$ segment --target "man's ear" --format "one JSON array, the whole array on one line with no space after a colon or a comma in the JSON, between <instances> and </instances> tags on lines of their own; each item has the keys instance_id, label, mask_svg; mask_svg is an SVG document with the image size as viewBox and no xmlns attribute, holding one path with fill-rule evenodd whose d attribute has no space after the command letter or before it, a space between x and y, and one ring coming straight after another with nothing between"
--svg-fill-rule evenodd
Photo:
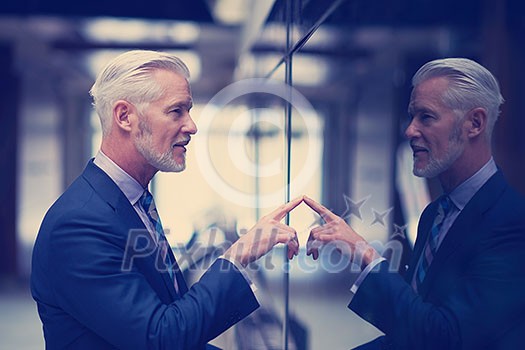
<instances>
[{"instance_id":1,"label":"man's ear","mask_svg":"<svg viewBox=\"0 0 525 350\"><path fill-rule=\"evenodd\" d=\"M468 112L467 116L468 126L467 134L469 138L473 138L485 132L487 125L487 120L488 118L486 110L483 108L475 108Z\"/></svg>"},{"instance_id":2,"label":"man's ear","mask_svg":"<svg viewBox=\"0 0 525 350\"><path fill-rule=\"evenodd\" d=\"M113 117L114 121L119 128L126 131L131 131L132 117L133 114L136 113L133 105L128 102L124 100L119 100L114 103L113 108Z\"/></svg>"}]
</instances>

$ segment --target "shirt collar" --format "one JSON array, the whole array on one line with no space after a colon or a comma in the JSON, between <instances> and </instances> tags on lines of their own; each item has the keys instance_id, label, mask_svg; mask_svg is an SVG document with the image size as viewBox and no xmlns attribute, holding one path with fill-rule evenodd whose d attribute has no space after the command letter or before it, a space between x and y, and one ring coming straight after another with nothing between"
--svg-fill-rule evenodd
<instances>
[{"instance_id":1,"label":"shirt collar","mask_svg":"<svg viewBox=\"0 0 525 350\"><path fill-rule=\"evenodd\" d=\"M449 194L449 196L454 205L461 211L475 194L489 179L493 175L497 172L497 167L495 163L493 157L479 170L473 175L458 186Z\"/></svg>"},{"instance_id":2,"label":"shirt collar","mask_svg":"<svg viewBox=\"0 0 525 350\"><path fill-rule=\"evenodd\" d=\"M135 205L142 195L145 190L132 176L127 173L115 163L107 156L100 150L95 157L94 164L103 170L116 184L128 199L132 205Z\"/></svg>"}]
</instances>

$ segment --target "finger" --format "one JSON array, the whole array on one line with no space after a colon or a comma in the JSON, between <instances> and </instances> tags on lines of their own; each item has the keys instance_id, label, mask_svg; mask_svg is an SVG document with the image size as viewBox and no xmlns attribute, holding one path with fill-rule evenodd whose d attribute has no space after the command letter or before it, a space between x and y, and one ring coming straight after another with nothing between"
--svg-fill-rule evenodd
<instances>
[{"instance_id":1,"label":"finger","mask_svg":"<svg viewBox=\"0 0 525 350\"><path fill-rule=\"evenodd\" d=\"M291 240L288 244L288 259L292 260L291 259L295 256L298 255L299 247L298 242L295 240Z\"/></svg>"},{"instance_id":2,"label":"finger","mask_svg":"<svg viewBox=\"0 0 525 350\"><path fill-rule=\"evenodd\" d=\"M294 231L294 236L290 242L288 243L288 247L292 247L290 248L293 249L294 255L298 255L300 246L297 235Z\"/></svg>"},{"instance_id":3,"label":"finger","mask_svg":"<svg viewBox=\"0 0 525 350\"><path fill-rule=\"evenodd\" d=\"M323 244L323 242L318 240L316 240L315 239L307 242L307 253L310 251L319 249Z\"/></svg>"},{"instance_id":4,"label":"finger","mask_svg":"<svg viewBox=\"0 0 525 350\"><path fill-rule=\"evenodd\" d=\"M294 255L298 255L299 248L299 244L296 235L295 230L293 233L288 231L280 231L275 238L275 241L273 241L273 246L274 246L279 243L286 244L287 246L287 255L288 259L292 259Z\"/></svg>"},{"instance_id":5,"label":"finger","mask_svg":"<svg viewBox=\"0 0 525 350\"><path fill-rule=\"evenodd\" d=\"M331 227L327 224L328 225L319 226L314 228L310 231L310 235L312 236L319 232L323 231L327 229L331 229Z\"/></svg>"},{"instance_id":6,"label":"finger","mask_svg":"<svg viewBox=\"0 0 525 350\"><path fill-rule=\"evenodd\" d=\"M311 230L307 243L307 255L312 255L313 259L317 260L319 253L319 248L328 242L334 240L335 236L334 235L335 230L333 224L328 224L323 226L317 227Z\"/></svg>"},{"instance_id":7,"label":"finger","mask_svg":"<svg viewBox=\"0 0 525 350\"><path fill-rule=\"evenodd\" d=\"M319 255L319 249L322 245L323 243L317 240L316 240L311 236L310 236L306 246L307 250L306 254L308 255L312 255L313 259L316 261Z\"/></svg>"},{"instance_id":8,"label":"finger","mask_svg":"<svg viewBox=\"0 0 525 350\"><path fill-rule=\"evenodd\" d=\"M304 201L309 207L320 215L326 222L330 222L335 220L338 216L332 213L332 212L322 205L314 200L306 196L304 196Z\"/></svg>"},{"instance_id":9,"label":"finger","mask_svg":"<svg viewBox=\"0 0 525 350\"><path fill-rule=\"evenodd\" d=\"M307 255L311 255L314 260L318 260L317 259L319 255L319 251L318 248L315 248L311 247L307 249Z\"/></svg>"},{"instance_id":10,"label":"finger","mask_svg":"<svg viewBox=\"0 0 525 350\"><path fill-rule=\"evenodd\" d=\"M293 242L298 245L298 243L295 238L295 230L294 232L284 231L278 231L274 241L274 244L281 243L286 244L290 244Z\"/></svg>"},{"instance_id":11,"label":"finger","mask_svg":"<svg viewBox=\"0 0 525 350\"><path fill-rule=\"evenodd\" d=\"M310 234L313 240L321 241L324 242L329 241L334 239L334 232L337 232L331 227L326 227L322 226L324 227L319 227L312 229Z\"/></svg>"},{"instance_id":12,"label":"finger","mask_svg":"<svg viewBox=\"0 0 525 350\"><path fill-rule=\"evenodd\" d=\"M296 198L285 204L284 204L269 214L269 217L273 218L275 220L279 221L283 219L287 214L303 201L303 196L300 196Z\"/></svg>"},{"instance_id":13,"label":"finger","mask_svg":"<svg viewBox=\"0 0 525 350\"><path fill-rule=\"evenodd\" d=\"M297 235L295 229L289 226L279 222L273 222L271 227L271 231L265 231L269 233L269 239L274 242L284 243L288 243L289 240L296 239ZM288 238L289 239L285 241L281 241L282 239L286 239L287 236ZM282 236L280 238L280 235L284 235Z\"/></svg>"},{"instance_id":14,"label":"finger","mask_svg":"<svg viewBox=\"0 0 525 350\"><path fill-rule=\"evenodd\" d=\"M278 221L274 221L270 223L274 226L274 229L276 229L279 231L284 231L289 232L295 234L296 232L296 230L294 228L287 225Z\"/></svg>"}]
</instances>

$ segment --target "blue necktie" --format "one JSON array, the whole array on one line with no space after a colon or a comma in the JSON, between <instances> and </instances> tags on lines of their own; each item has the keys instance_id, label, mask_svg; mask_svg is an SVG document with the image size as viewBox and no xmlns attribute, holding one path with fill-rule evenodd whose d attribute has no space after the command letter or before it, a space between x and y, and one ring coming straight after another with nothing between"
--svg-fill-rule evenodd
<instances>
[{"instance_id":1,"label":"blue necktie","mask_svg":"<svg viewBox=\"0 0 525 350\"><path fill-rule=\"evenodd\" d=\"M160 256L163 263L173 281L174 286L176 291L179 292L178 286L177 279L174 272L174 263L168 253L168 249L171 249L167 240L164 234L164 231L154 202L153 197L149 191L145 190L139 201L140 204L145 211L149 220L152 224L155 229L156 236L158 245L160 250Z\"/></svg>"},{"instance_id":2,"label":"blue necktie","mask_svg":"<svg viewBox=\"0 0 525 350\"><path fill-rule=\"evenodd\" d=\"M437 214L435 218L428 237L427 243L425 247L414 279L415 281L414 289L418 291L423 281L437 251L440 236L439 234L445 218L452 207L449 196L442 195L439 200Z\"/></svg>"}]
</instances>

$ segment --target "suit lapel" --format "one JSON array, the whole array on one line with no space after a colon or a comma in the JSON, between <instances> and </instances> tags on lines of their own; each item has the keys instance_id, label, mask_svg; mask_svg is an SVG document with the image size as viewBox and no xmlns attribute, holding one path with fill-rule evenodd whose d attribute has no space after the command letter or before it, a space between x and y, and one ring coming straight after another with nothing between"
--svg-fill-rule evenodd
<instances>
[{"instance_id":1,"label":"suit lapel","mask_svg":"<svg viewBox=\"0 0 525 350\"><path fill-rule=\"evenodd\" d=\"M480 229L476 229L481 223L483 214L494 204L496 200L502 193L506 185L506 183L500 171L499 171L492 176L472 198L463 209L454 222L448 231L439 248L435 255L432 263L429 268L426 276L419 291L420 295L424 296L428 293L433 282L450 255L459 250L464 246L474 243L479 238L475 235ZM433 216L426 231L425 241L433 221ZM419 257L423 248L421 247L417 256Z\"/></svg>"},{"instance_id":2,"label":"suit lapel","mask_svg":"<svg viewBox=\"0 0 525 350\"><path fill-rule=\"evenodd\" d=\"M168 253L171 259L174 263L173 269L177 283L179 291L180 296L183 296L188 290L187 284L186 283L179 266L174 255L172 250L170 249L169 248Z\"/></svg>"},{"instance_id":3,"label":"suit lapel","mask_svg":"<svg viewBox=\"0 0 525 350\"><path fill-rule=\"evenodd\" d=\"M114 209L115 213L119 218L119 222L127 228L126 232L129 235L124 239L128 240L130 233L134 230L137 232L148 232L144 224L129 201L120 189L107 174L94 164L92 159L88 164L82 175L98 195L103 199ZM173 300L180 298L167 271L160 271L157 267L161 266L157 260L159 256L157 247L154 252L142 258L133 260L141 270L152 275L157 275L162 278L162 282L168 290ZM152 247L157 245L148 233L140 236L146 239L139 246L131 247L137 251L137 256L142 256L144 252L140 250L147 246ZM168 251L172 256L174 262L173 254L169 248ZM184 282L184 287L187 288ZM179 277L183 280L182 276Z\"/></svg>"},{"instance_id":4,"label":"suit lapel","mask_svg":"<svg viewBox=\"0 0 525 350\"><path fill-rule=\"evenodd\" d=\"M154 240L135 210L125 196L122 194L121 198L124 198L117 205L115 209L116 213L124 220L133 222L128 226L129 230L136 229L145 234L141 234L145 239L144 245L151 247L154 247L154 251L143 259L136 259L137 265L142 265L143 269L151 274L156 274L160 275L165 286L174 300L179 299L177 292L174 287L173 282L169 274L165 269L158 246L155 240ZM141 251L144 246L136 247L138 251L138 256L141 256ZM168 253L170 253L172 249L168 249Z\"/></svg>"},{"instance_id":5,"label":"suit lapel","mask_svg":"<svg viewBox=\"0 0 525 350\"><path fill-rule=\"evenodd\" d=\"M437 214L438 202L432 202L425 209L422 214L418 226L418 231L416 241L414 247L412 256L410 260L409 267L405 276L407 282L411 284L415 271L418 265L419 260L426 243L434 218Z\"/></svg>"}]
</instances>

